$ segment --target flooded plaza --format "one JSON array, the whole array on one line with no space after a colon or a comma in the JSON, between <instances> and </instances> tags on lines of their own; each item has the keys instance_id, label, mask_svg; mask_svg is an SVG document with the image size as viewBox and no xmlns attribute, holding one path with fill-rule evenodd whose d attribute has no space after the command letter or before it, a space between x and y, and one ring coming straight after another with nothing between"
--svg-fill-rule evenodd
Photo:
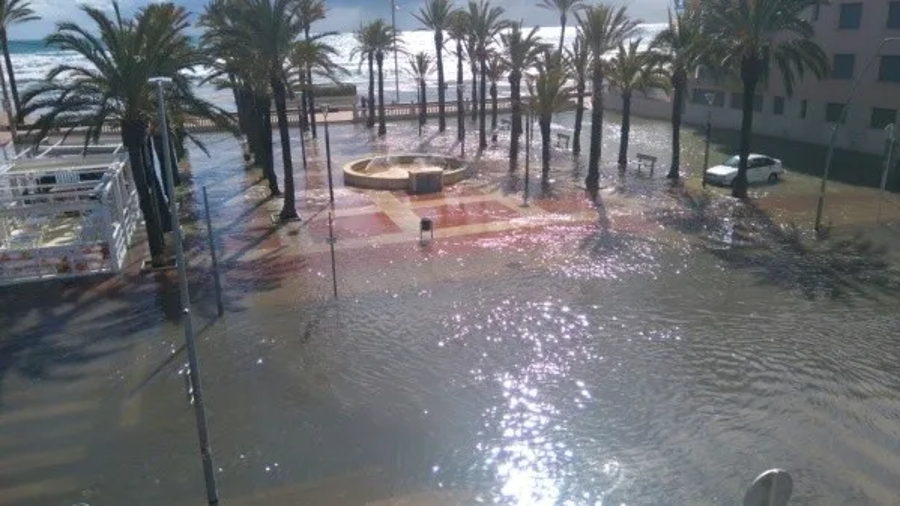
<instances>
[{"instance_id":1,"label":"flooded plaza","mask_svg":"<svg viewBox=\"0 0 900 506\"><path fill-rule=\"evenodd\" d=\"M387 140L376 140L362 126L342 125L330 129L336 182L334 220L338 298L333 300L323 135L307 144L310 165L303 171L297 130L292 131L300 223L272 226L281 199L269 200L259 170L245 171L237 141L224 134L204 136L211 158L193 149L182 206L194 316L217 477L223 504L374 505L737 505L754 477L768 468L786 468L794 477L793 505L895 505L900 493L900 268L900 199L865 188L832 183L825 208L832 236L818 241L811 234L816 178L790 171L778 185L753 186L749 205L732 200L725 189L700 189L696 174L703 155L702 138L685 132L685 184L672 188L664 178L669 146L667 123L634 120L631 151L660 158L654 179L630 170L623 181L615 176L618 119L612 115L605 127L603 188L593 197L579 187L587 169L565 152L554 152L551 184L542 188L535 141L528 207L523 207L524 166L509 172L506 140L476 157L475 128L469 123L466 158L479 169L472 177L431 196L345 188L339 175L341 165L367 155L406 152L460 156L454 127L439 135L433 120L420 139L413 123L389 123ZM3 287L0 297L0 505L198 505L205 497L193 411L188 393L176 274L139 274L140 245L129 268L117 277ZM199 191L206 185L224 285L225 316L217 318ZM418 220L427 217L436 225L435 241L420 246ZM712 162L727 159L733 147L715 144Z\"/></svg>"}]
</instances>

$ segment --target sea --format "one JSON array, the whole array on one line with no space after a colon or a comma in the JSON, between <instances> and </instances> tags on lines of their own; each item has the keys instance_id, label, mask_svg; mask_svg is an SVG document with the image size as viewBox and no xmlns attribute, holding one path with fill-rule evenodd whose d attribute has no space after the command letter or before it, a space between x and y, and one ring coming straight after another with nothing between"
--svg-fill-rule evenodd
<instances>
[{"instance_id":1,"label":"sea","mask_svg":"<svg viewBox=\"0 0 900 506\"><path fill-rule=\"evenodd\" d=\"M74 52L61 50L47 45L41 40L12 40L10 44L11 58L20 90L26 89L30 85L41 80L58 64L76 65L80 63L87 65L87 61ZM409 71L409 55L424 52L434 56L433 31L404 31L398 37L406 54L400 53L397 57L396 73L394 58L391 54L386 56L384 65L385 83L385 102L407 103L417 100L417 86ZM341 33L330 37L328 41L339 52L336 61L347 73L340 78L342 82L356 84L358 96L366 95L368 82L367 67L350 58L355 42L351 33ZM234 110L233 96L229 90L217 90L211 85L200 85L197 89L198 95L227 110ZM452 52L456 46L451 41L444 52L445 79L449 82L455 82L456 72L456 59ZM637 36L646 44L658 33L666 27L665 23L641 24ZM558 44L561 27L541 27L537 34L544 40L554 45ZM429 100L436 100L437 77L436 69L428 83ZM576 30L570 26L566 31L565 45L571 44L575 37ZM196 68L193 72L198 82L209 74L209 69ZM500 97L508 95L509 88L505 80L497 84ZM466 83L470 82L469 68L467 63L464 69Z\"/></svg>"}]
</instances>

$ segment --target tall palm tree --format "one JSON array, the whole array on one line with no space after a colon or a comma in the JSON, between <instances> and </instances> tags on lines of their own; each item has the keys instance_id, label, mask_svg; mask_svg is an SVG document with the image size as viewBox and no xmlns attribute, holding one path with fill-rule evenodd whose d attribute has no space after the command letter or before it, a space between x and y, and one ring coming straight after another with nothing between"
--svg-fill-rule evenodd
<instances>
[{"instance_id":1,"label":"tall palm tree","mask_svg":"<svg viewBox=\"0 0 900 506\"><path fill-rule=\"evenodd\" d=\"M495 52L491 52L488 60L487 71L487 77L490 83L489 94L491 98L491 131L496 133L498 118L498 88L497 84L507 73L509 69L505 61L499 53Z\"/></svg>"},{"instance_id":2,"label":"tall palm tree","mask_svg":"<svg viewBox=\"0 0 900 506\"><path fill-rule=\"evenodd\" d=\"M12 25L32 21L39 19L35 12L31 7L31 0L0 0L0 44L2 44L2 48L9 80L10 89L15 107L16 111L21 110L21 104L9 50L8 31ZM21 121L25 117L19 113L18 121Z\"/></svg>"},{"instance_id":3,"label":"tall palm tree","mask_svg":"<svg viewBox=\"0 0 900 506\"><path fill-rule=\"evenodd\" d=\"M670 75L670 83L673 94L671 123L672 129L672 148L670 168L667 177L673 179L680 178L680 131L688 84L688 76L703 63L708 53L709 43L705 32L701 8L698 2L687 2L682 10L674 15L670 11L667 28L656 36L651 46L660 62L667 68Z\"/></svg>"},{"instance_id":4,"label":"tall palm tree","mask_svg":"<svg viewBox=\"0 0 900 506\"><path fill-rule=\"evenodd\" d=\"M534 100L535 113L537 114L541 133L542 151L542 180L545 184L549 182L550 166L551 129L553 114L562 110L567 106L574 88L568 84L568 76L559 53L547 53L537 61L536 74L528 83L530 94Z\"/></svg>"},{"instance_id":5,"label":"tall palm tree","mask_svg":"<svg viewBox=\"0 0 900 506\"><path fill-rule=\"evenodd\" d=\"M193 116L211 118L220 125L230 127L227 114L193 94L190 80L181 73L204 62L204 58L193 46L185 33L189 25L187 11L169 4L141 9L133 19L123 18L117 2L112 2L114 17L108 17L104 11L85 5L80 9L92 22L92 27L62 21L46 39L48 45L76 53L85 60L84 64L61 63L49 71L45 78L27 89L22 97L21 115L37 114L33 127L41 140L52 130L63 127L69 135L77 125L87 125L84 144L98 141L105 123L116 122L120 128L122 141L127 150L141 210L144 218L152 262L159 267L166 263L164 234L170 227L170 217L160 182L151 168L152 157L147 138L149 124L156 116L156 91L149 79L156 76L170 77L173 81L166 100L171 109Z\"/></svg>"},{"instance_id":6,"label":"tall palm tree","mask_svg":"<svg viewBox=\"0 0 900 506\"><path fill-rule=\"evenodd\" d=\"M360 62L360 67L367 62L368 66L368 96L366 124L367 128L373 128L375 124L375 72L374 68L375 50L373 46L373 30L377 28L373 23L362 24L354 31L353 36L356 44L350 54L351 60L359 58Z\"/></svg>"},{"instance_id":7,"label":"tall palm tree","mask_svg":"<svg viewBox=\"0 0 900 506\"><path fill-rule=\"evenodd\" d=\"M565 33L569 14L573 13L584 6L583 0L539 0L537 6L544 9L558 12L560 16L560 21L561 31L558 50L561 54L563 52Z\"/></svg>"},{"instance_id":8,"label":"tall palm tree","mask_svg":"<svg viewBox=\"0 0 900 506\"><path fill-rule=\"evenodd\" d=\"M471 114L471 118L474 123L478 119L478 107L479 101L478 96L479 69L478 65L479 61L477 53L477 40L472 32L469 15L469 11L464 11L464 15L466 31L465 45L466 53L469 63L471 75L471 101L472 107Z\"/></svg>"},{"instance_id":9,"label":"tall palm tree","mask_svg":"<svg viewBox=\"0 0 900 506\"><path fill-rule=\"evenodd\" d=\"M310 30L312 23L325 19L326 15L326 8L324 0L296 0L296 4L297 12L306 42L311 42ZM313 80L311 68L307 74L307 80L310 86L301 97L301 103L307 107L308 123L311 127L313 139L317 137L315 105L315 94L312 86ZM318 38L335 33L319 34Z\"/></svg>"},{"instance_id":10,"label":"tall palm tree","mask_svg":"<svg viewBox=\"0 0 900 506\"><path fill-rule=\"evenodd\" d=\"M820 2L820 0L715 0L707 7L713 43L721 56L721 67L734 69L738 72L743 83L743 100L740 149L740 161L737 176L734 181L733 196L746 199L748 185L746 176L751 142L754 98L759 81L769 72L770 66L774 65L782 76L787 95L792 95L795 82L803 78L806 71L821 79L827 75L829 66L826 54L814 40L814 28L803 13Z\"/></svg>"},{"instance_id":11,"label":"tall palm tree","mask_svg":"<svg viewBox=\"0 0 900 506\"><path fill-rule=\"evenodd\" d=\"M486 93L487 63L490 47L497 35L509 26L509 22L502 19L505 11L502 7L492 6L489 0L470 0L468 4L468 15L471 33L475 43L475 53L480 64L479 127L479 149L487 148L486 125Z\"/></svg>"},{"instance_id":12,"label":"tall palm tree","mask_svg":"<svg viewBox=\"0 0 900 506\"><path fill-rule=\"evenodd\" d=\"M576 15L581 33L591 54L592 108L592 120L588 172L585 183L589 189L596 189L599 185L599 166L602 148L603 118L603 85L605 78L607 63L603 58L605 54L615 49L634 34L640 21L629 18L625 7L614 8L604 4L587 7Z\"/></svg>"},{"instance_id":13,"label":"tall palm tree","mask_svg":"<svg viewBox=\"0 0 900 506\"><path fill-rule=\"evenodd\" d=\"M377 19L369 24L367 32L369 38L368 42L374 54L378 77L378 114L379 120L378 135L382 136L386 134L386 130L384 96L384 79L383 66L385 53L395 51L400 51L397 35L394 29L382 19Z\"/></svg>"},{"instance_id":14,"label":"tall palm tree","mask_svg":"<svg viewBox=\"0 0 900 506\"><path fill-rule=\"evenodd\" d=\"M523 131L522 124L521 81L524 72L534 66L539 56L543 55L548 46L540 41L540 37L537 35L538 27L534 27L527 34L523 30L522 21L512 24L509 30L500 34L501 48L504 61L509 70L509 79L512 108L512 118L510 148L510 167L515 168L519 147L519 138Z\"/></svg>"},{"instance_id":15,"label":"tall palm tree","mask_svg":"<svg viewBox=\"0 0 900 506\"><path fill-rule=\"evenodd\" d=\"M409 66L408 70L410 74L416 81L419 89L418 92L420 112L419 113L419 123L423 125L426 121L427 113L426 79L434 71L434 61L430 55L424 52L420 52L413 56L409 56L408 61Z\"/></svg>"},{"instance_id":16,"label":"tall palm tree","mask_svg":"<svg viewBox=\"0 0 900 506\"><path fill-rule=\"evenodd\" d=\"M242 46L241 33L229 15L229 4L235 0L212 0L206 7L198 22L203 31L200 41L200 47L207 59L206 66L213 69L207 80L214 83L220 88L232 88L237 110L240 129L247 139L254 163L261 166L272 196L282 196L274 168L274 154L272 144L272 130L271 113L272 93L266 76L266 69L257 58L245 59L248 55L243 50L234 50L234 46Z\"/></svg>"},{"instance_id":17,"label":"tall palm tree","mask_svg":"<svg viewBox=\"0 0 900 506\"><path fill-rule=\"evenodd\" d=\"M572 150L574 155L579 155L581 151L581 136L584 112L584 101L586 89L587 77L587 72L590 62L590 51L585 43L583 35L579 33L573 43L572 47L566 50L565 62L568 68L570 76L573 76L575 80L575 93L576 99L575 122L574 126Z\"/></svg>"},{"instance_id":18,"label":"tall palm tree","mask_svg":"<svg viewBox=\"0 0 900 506\"><path fill-rule=\"evenodd\" d=\"M619 90L623 103L619 156L618 160L619 170L624 171L627 165L627 158L630 130L631 108L632 96L635 91L641 92L653 89L662 89L668 91L669 81L668 74L660 64L653 53L639 49L642 39L638 38L631 41L627 44L620 44L616 55L611 59L608 76L610 85Z\"/></svg>"},{"instance_id":19,"label":"tall palm tree","mask_svg":"<svg viewBox=\"0 0 900 506\"><path fill-rule=\"evenodd\" d=\"M464 79L463 64L465 56L464 49L464 45L467 37L468 27L466 20L467 15L465 11L459 10L454 10L449 17L448 34L451 40L455 41L455 49L454 54L457 60L457 76L456 80L457 92L457 140L461 142L464 138L465 132L464 88Z\"/></svg>"},{"instance_id":20,"label":"tall palm tree","mask_svg":"<svg viewBox=\"0 0 900 506\"><path fill-rule=\"evenodd\" d=\"M340 84L340 78L349 75L348 71L334 61L339 54L336 48L324 41L331 35L331 33L321 33L298 41L294 44L289 60L296 70L296 77L293 81L293 86L300 94L302 98L312 94L314 89L313 77L323 80L329 81L336 84ZM313 122L313 134L315 134L315 128Z\"/></svg>"},{"instance_id":21,"label":"tall palm tree","mask_svg":"<svg viewBox=\"0 0 900 506\"><path fill-rule=\"evenodd\" d=\"M427 28L434 31L434 41L438 82L438 98L439 132L444 132L446 127L445 108L445 81L443 61L444 31L448 31L454 9L451 0L429 0L414 17Z\"/></svg>"},{"instance_id":22,"label":"tall palm tree","mask_svg":"<svg viewBox=\"0 0 900 506\"><path fill-rule=\"evenodd\" d=\"M294 46L302 31L302 22L295 7L295 0L232 0L227 3L227 15L233 22L229 39L241 42L230 48L240 61L251 61L256 59L264 70L264 75L272 91L272 95L275 105L282 155L285 188L283 206L279 215L280 221L288 221L298 219L290 142L290 134L286 109L287 89L286 84L288 76L286 66Z\"/></svg>"}]
</instances>

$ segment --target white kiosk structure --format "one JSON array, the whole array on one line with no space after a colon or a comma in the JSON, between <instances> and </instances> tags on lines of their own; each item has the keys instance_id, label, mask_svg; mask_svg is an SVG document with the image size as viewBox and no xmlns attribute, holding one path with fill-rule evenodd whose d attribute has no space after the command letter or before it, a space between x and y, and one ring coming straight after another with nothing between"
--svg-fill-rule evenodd
<instances>
[{"instance_id":1,"label":"white kiosk structure","mask_svg":"<svg viewBox=\"0 0 900 506\"><path fill-rule=\"evenodd\" d=\"M122 268L130 241L141 220L138 198L125 152L120 145L94 145L85 149L80 145L64 145L59 143L48 148L26 151L0 167L0 286L50 278L63 278L117 272Z\"/></svg>"}]
</instances>

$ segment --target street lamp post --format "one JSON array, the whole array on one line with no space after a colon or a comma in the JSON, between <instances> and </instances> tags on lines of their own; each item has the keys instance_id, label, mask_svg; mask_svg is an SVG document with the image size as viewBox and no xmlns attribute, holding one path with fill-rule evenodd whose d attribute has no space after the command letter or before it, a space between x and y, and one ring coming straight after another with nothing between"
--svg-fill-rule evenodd
<instances>
[{"instance_id":1,"label":"street lamp post","mask_svg":"<svg viewBox=\"0 0 900 506\"><path fill-rule=\"evenodd\" d=\"M334 198L331 154L330 145L329 120L328 119L330 109L328 105L324 105L323 111L324 115L325 137L326 161L328 183L330 202L333 208L335 199Z\"/></svg>"},{"instance_id":2,"label":"street lamp post","mask_svg":"<svg viewBox=\"0 0 900 506\"><path fill-rule=\"evenodd\" d=\"M814 228L816 232L821 232L821 225L826 187L831 164L833 159L833 154L839 128L846 120L849 108L855 97L862 79L875 60L880 54L886 44L900 41L900 37L887 37L882 40L877 47L875 52L869 59L854 84L847 102L843 106L839 120L832 129L823 173L817 202L815 223Z\"/></svg>"},{"instance_id":3,"label":"street lamp post","mask_svg":"<svg viewBox=\"0 0 900 506\"><path fill-rule=\"evenodd\" d=\"M399 92L399 76L398 53L397 41L396 18L396 12L398 8L396 4L396 0L391 0L391 11L392 27L394 51L394 60L395 82L395 101L398 105L400 103Z\"/></svg>"},{"instance_id":4,"label":"street lamp post","mask_svg":"<svg viewBox=\"0 0 900 506\"><path fill-rule=\"evenodd\" d=\"M526 157L525 164L525 176L523 202L523 207L528 207L530 175L530 154L532 130L532 101L529 97L528 108L526 115L525 136L526 147L525 152Z\"/></svg>"},{"instance_id":5,"label":"street lamp post","mask_svg":"<svg viewBox=\"0 0 900 506\"><path fill-rule=\"evenodd\" d=\"M712 108L715 98L715 93L711 92L708 92L704 94L708 105L706 127L705 143L704 162L704 167L701 179L702 179L702 187L706 188L706 172L709 168L709 161L711 137L711 127Z\"/></svg>"},{"instance_id":6,"label":"street lamp post","mask_svg":"<svg viewBox=\"0 0 900 506\"><path fill-rule=\"evenodd\" d=\"M893 163L893 156L894 152L896 131L897 127L895 123L885 126L885 132L887 136L887 140L888 144L886 157L884 165L880 187L879 201L877 218L876 222L880 224L883 209L884 197L887 181L888 174Z\"/></svg>"},{"instance_id":7,"label":"street lamp post","mask_svg":"<svg viewBox=\"0 0 900 506\"><path fill-rule=\"evenodd\" d=\"M189 364L189 377L192 389L196 422L198 433L208 502L211 506L218 504L219 500L209 436L194 333L190 305L190 299L183 246L171 164L171 157L164 98L164 86L172 82L171 78L157 77L150 79L150 83L156 84L158 100L158 121L157 128L161 129L163 149L163 169L165 182L169 193L169 202L175 246L182 312L182 321Z\"/></svg>"}]
</instances>

